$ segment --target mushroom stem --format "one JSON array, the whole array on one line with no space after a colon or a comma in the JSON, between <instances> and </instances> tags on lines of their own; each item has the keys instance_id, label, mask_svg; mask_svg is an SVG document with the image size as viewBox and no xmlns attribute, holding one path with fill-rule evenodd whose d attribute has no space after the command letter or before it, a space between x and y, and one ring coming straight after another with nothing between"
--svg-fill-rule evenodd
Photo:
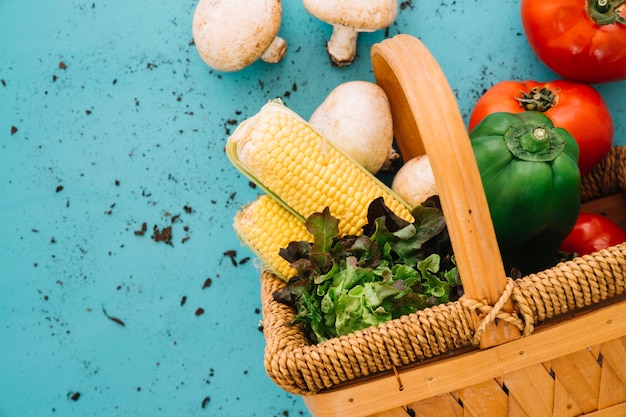
<instances>
[{"instance_id":1,"label":"mushroom stem","mask_svg":"<svg viewBox=\"0 0 626 417\"><path fill-rule=\"evenodd\" d=\"M332 34L326 46L327 51L333 63L340 67L351 64L354 60L356 53L358 31L351 27L339 25L333 25L333 29Z\"/></svg>"},{"instance_id":2,"label":"mushroom stem","mask_svg":"<svg viewBox=\"0 0 626 417\"><path fill-rule=\"evenodd\" d=\"M287 44L285 40L281 37L277 36L272 42L266 51L262 54L261 59L265 62L274 64L280 62L284 56L286 52L287 48Z\"/></svg>"}]
</instances>

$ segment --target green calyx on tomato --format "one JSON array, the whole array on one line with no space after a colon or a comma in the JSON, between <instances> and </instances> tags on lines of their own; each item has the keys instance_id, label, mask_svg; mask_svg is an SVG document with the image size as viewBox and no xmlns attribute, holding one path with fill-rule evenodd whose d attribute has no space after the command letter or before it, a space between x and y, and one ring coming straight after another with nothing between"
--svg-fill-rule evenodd
<instances>
[{"instance_id":1,"label":"green calyx on tomato","mask_svg":"<svg viewBox=\"0 0 626 417\"><path fill-rule=\"evenodd\" d=\"M522 90L520 91L518 95L513 98L518 101L521 107L528 111L536 111L545 112L551 109L556 103L557 94L555 92L544 86L539 86L531 88L528 92Z\"/></svg>"},{"instance_id":2,"label":"green calyx on tomato","mask_svg":"<svg viewBox=\"0 0 626 417\"><path fill-rule=\"evenodd\" d=\"M552 264L557 257L560 244L573 228L580 208L580 173L577 164L579 150L575 140L565 129L555 127L550 118L539 112L508 113L502 112L489 115L470 132L470 137L489 207L492 220L505 268L509 270L515 268L526 274L544 269Z\"/></svg>"},{"instance_id":3,"label":"green calyx on tomato","mask_svg":"<svg viewBox=\"0 0 626 417\"><path fill-rule=\"evenodd\" d=\"M590 85L563 80L557 80L546 82L539 82L531 80L519 81L507 80L495 84L482 95L476 103L469 118L468 128L470 131L489 114L496 112L518 113L528 111L540 111L550 118L555 126L566 129L575 139L580 149L579 166L582 176L586 175L608 152L612 146L614 135L614 125L609 108L600 93Z\"/></svg>"},{"instance_id":4,"label":"green calyx on tomato","mask_svg":"<svg viewBox=\"0 0 626 417\"><path fill-rule=\"evenodd\" d=\"M624 0L586 0L586 7L585 9L589 18L593 20L598 25L608 25L616 23L622 24L626 24L626 19L620 15L620 9L624 4Z\"/></svg>"}]
</instances>

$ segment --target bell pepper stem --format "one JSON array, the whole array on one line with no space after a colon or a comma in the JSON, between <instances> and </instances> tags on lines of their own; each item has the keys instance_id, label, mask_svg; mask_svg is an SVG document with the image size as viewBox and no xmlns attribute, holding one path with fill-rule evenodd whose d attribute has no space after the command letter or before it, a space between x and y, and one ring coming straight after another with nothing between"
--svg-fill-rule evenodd
<instances>
[{"instance_id":1,"label":"bell pepper stem","mask_svg":"<svg viewBox=\"0 0 626 417\"><path fill-rule=\"evenodd\" d=\"M550 161L557 157L563 150L564 143L550 126L538 126L531 124L522 124L517 126L512 126L505 135L505 139L507 146L511 152L516 158L527 161L538 161L545 162Z\"/></svg>"},{"instance_id":2,"label":"bell pepper stem","mask_svg":"<svg viewBox=\"0 0 626 417\"><path fill-rule=\"evenodd\" d=\"M521 148L529 152L535 153L547 149L550 145L547 132L545 128L541 127L537 127L525 134L520 137L520 144Z\"/></svg>"}]
</instances>

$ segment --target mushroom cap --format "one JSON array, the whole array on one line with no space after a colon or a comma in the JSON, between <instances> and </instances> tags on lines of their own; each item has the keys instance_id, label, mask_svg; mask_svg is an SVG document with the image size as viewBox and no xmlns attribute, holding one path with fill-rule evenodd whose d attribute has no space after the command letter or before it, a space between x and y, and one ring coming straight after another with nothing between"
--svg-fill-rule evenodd
<instances>
[{"instance_id":1,"label":"mushroom cap","mask_svg":"<svg viewBox=\"0 0 626 417\"><path fill-rule=\"evenodd\" d=\"M393 142L393 125L390 105L386 94L382 88L373 82L358 80L343 82L335 87L315 110L309 119L310 125L327 140L366 169L372 173L377 173L388 158L390 148Z\"/></svg>"},{"instance_id":2,"label":"mushroom cap","mask_svg":"<svg viewBox=\"0 0 626 417\"><path fill-rule=\"evenodd\" d=\"M200 56L207 65L219 71L230 72L239 70L258 60L269 47L278 34L282 16L282 8L280 0L200 0L194 13L192 25L192 32L195 45Z\"/></svg>"},{"instance_id":3,"label":"mushroom cap","mask_svg":"<svg viewBox=\"0 0 626 417\"><path fill-rule=\"evenodd\" d=\"M398 13L398 0L303 0L304 7L310 14L327 23L334 25L338 25L351 27L359 31L373 31L386 28L394 22Z\"/></svg>"},{"instance_id":4,"label":"mushroom cap","mask_svg":"<svg viewBox=\"0 0 626 417\"><path fill-rule=\"evenodd\" d=\"M438 190L432 169L427 155L422 154L405 162L395 175L391 186L392 190L413 207L422 204L425 200L434 195L438 195Z\"/></svg>"}]
</instances>

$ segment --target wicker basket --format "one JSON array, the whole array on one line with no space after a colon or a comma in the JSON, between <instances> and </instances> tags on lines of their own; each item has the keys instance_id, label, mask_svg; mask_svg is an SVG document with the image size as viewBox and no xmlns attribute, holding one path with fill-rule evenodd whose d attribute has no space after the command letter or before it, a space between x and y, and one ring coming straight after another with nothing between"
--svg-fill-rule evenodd
<instances>
[{"instance_id":1,"label":"wicker basket","mask_svg":"<svg viewBox=\"0 0 626 417\"><path fill-rule=\"evenodd\" d=\"M433 168L465 292L462 300L431 308L373 327L311 346L299 327L291 325L295 313L288 307L273 300L272 293L285 285L283 281L264 271L261 277L264 330L266 341L265 364L268 375L284 390L302 396L313 416L421 416L521 416L626 416L626 243L569 261L514 281L505 277L484 193L467 134L453 94L436 61L420 41L407 35L398 35L373 46L372 59L376 79L390 97L398 143L403 153L428 153ZM617 147L583 180L582 191L586 211L600 212L626 226L626 147Z\"/></svg>"}]
</instances>

